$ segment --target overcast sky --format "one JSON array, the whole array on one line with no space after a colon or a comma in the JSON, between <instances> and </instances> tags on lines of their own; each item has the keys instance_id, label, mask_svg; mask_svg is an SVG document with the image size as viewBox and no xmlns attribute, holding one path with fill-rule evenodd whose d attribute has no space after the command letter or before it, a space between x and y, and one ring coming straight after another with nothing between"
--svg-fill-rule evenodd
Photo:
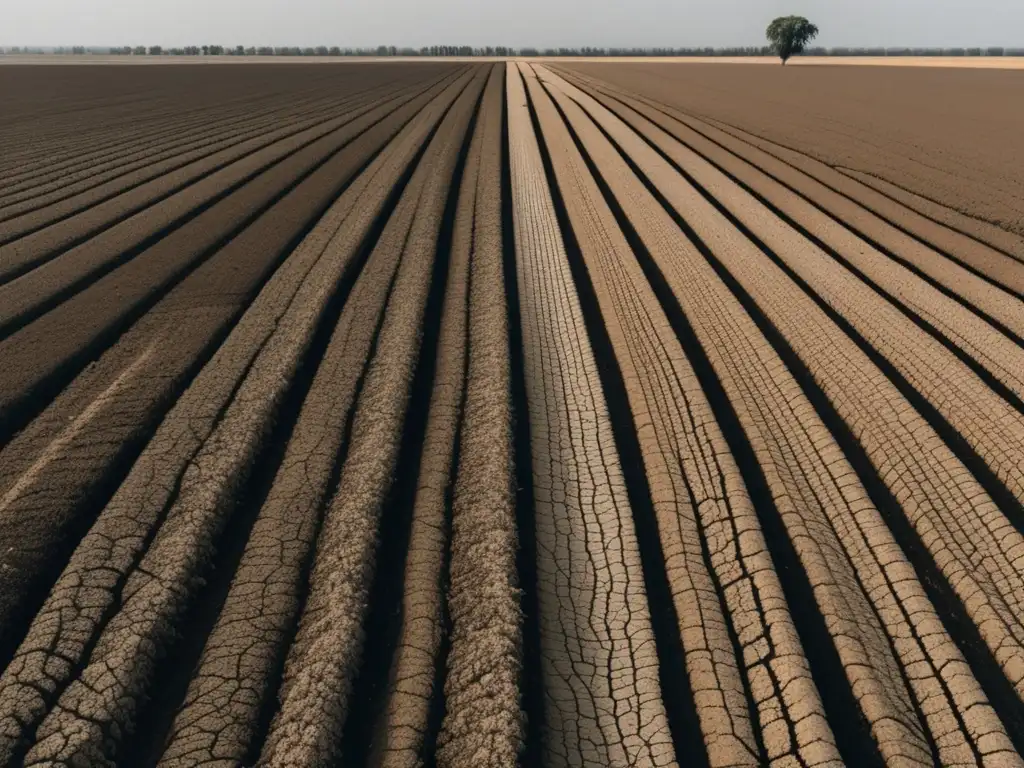
<instances>
[{"instance_id":1,"label":"overcast sky","mask_svg":"<svg viewBox=\"0 0 1024 768\"><path fill-rule=\"evenodd\" d=\"M822 29L816 44L827 46L972 46L999 45L1024 47L1024 0L0 0L0 45L165 45L205 44L366 46L384 44L419 46L437 43L550 47L565 46L721 46L762 44L764 28L774 16L794 13L807 16Z\"/></svg>"}]
</instances>

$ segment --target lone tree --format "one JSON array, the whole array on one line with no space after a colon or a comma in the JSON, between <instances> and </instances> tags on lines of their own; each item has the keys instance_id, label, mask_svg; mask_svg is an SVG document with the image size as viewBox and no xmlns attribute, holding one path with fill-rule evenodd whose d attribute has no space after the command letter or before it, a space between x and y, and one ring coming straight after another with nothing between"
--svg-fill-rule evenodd
<instances>
[{"instance_id":1,"label":"lone tree","mask_svg":"<svg viewBox=\"0 0 1024 768\"><path fill-rule=\"evenodd\" d=\"M774 19L769 25L766 32L769 41L773 49L781 59L783 66L791 56L802 52L808 42L818 34L818 28L804 17L796 16L787 16Z\"/></svg>"}]
</instances>

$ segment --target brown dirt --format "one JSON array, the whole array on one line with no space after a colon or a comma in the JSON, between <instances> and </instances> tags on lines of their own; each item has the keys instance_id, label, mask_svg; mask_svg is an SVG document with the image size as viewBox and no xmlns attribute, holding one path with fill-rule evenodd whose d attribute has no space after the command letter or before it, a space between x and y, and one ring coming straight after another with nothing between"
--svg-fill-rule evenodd
<instances>
[{"instance_id":1,"label":"brown dirt","mask_svg":"<svg viewBox=\"0 0 1024 768\"><path fill-rule=\"evenodd\" d=\"M1016 96L1024 82L1024 76L1015 71L984 71L957 69L845 67L758 67L583 64L572 68L695 115L720 121L827 163L872 175L966 215L995 225L1024 238L1024 144L1018 139L1024 132L1024 107ZM1024 246L1015 253L1024 259Z\"/></svg>"},{"instance_id":2,"label":"brown dirt","mask_svg":"<svg viewBox=\"0 0 1024 768\"><path fill-rule=\"evenodd\" d=\"M612 449L612 427L592 345L587 341L581 303L576 290L526 100L536 81L529 73L525 79L510 64L507 101L520 302L535 487L539 615L543 681L548 694L543 752L553 764L571 764L581 752L597 764L669 765L675 761L656 671L649 660L655 652L638 546L620 461ZM620 669L618 676L604 670Z\"/></svg>"},{"instance_id":3,"label":"brown dirt","mask_svg":"<svg viewBox=\"0 0 1024 768\"><path fill-rule=\"evenodd\" d=\"M351 765L357 768L565 766L978 766L1024 768L1024 238L979 216L1013 203L1017 183L992 165L1021 110L992 101L1011 73L875 71L530 62L218 67L0 67L0 89L14 107L0 119L0 637L0 762L123 766ZM933 103L939 89L956 86L989 126ZM804 113L778 83L797 80L820 102ZM960 211L942 197L955 179Z\"/></svg>"},{"instance_id":4,"label":"brown dirt","mask_svg":"<svg viewBox=\"0 0 1024 768\"><path fill-rule=\"evenodd\" d=\"M334 496L328 504L309 578L309 591L294 642L289 650L280 691L280 707L271 725L260 759L260 765L320 764L337 758L343 729L353 703L350 699L363 649L369 594L377 565L375 556L382 514L398 470L404 423L413 416L408 407L430 293L444 288L433 285L434 261L448 192L487 75L485 70L477 70L477 76L460 96L434 136L393 217L394 228L377 247L400 259L388 296L372 358L368 361L351 427L350 442ZM322 715L314 721L307 714L312 700Z\"/></svg>"},{"instance_id":5,"label":"brown dirt","mask_svg":"<svg viewBox=\"0 0 1024 768\"><path fill-rule=\"evenodd\" d=\"M517 584L517 511L514 505L511 370L508 315L502 271L507 267L505 248L511 241L511 224L503 219L503 183L509 181L504 171L505 66L496 66L477 122L481 153L475 176L467 166L466 186L476 183L468 300L468 360L456 479L451 504L451 548L447 602L451 634L443 690L444 718L438 744L437 763L443 768L473 765L506 765L514 761L523 746L524 732L520 698L523 645Z\"/></svg>"},{"instance_id":6,"label":"brown dirt","mask_svg":"<svg viewBox=\"0 0 1024 768\"><path fill-rule=\"evenodd\" d=\"M218 497L207 495L205 501L183 495L189 474L186 470L190 463L201 461L203 444L218 444L215 433L206 438L200 425L206 420L210 431L222 419L218 409L226 408L226 401L238 384L227 375L232 366L211 364L213 380L205 390L198 381L189 388L190 396L178 401L176 408L163 423L161 430L174 432L175 424L184 429L191 439L182 441L180 435L168 437L163 450L158 447L159 441L151 443L136 465L137 473L128 475L118 494L98 518L89 535L101 542L116 540L123 536L129 523L136 528L154 524L143 521L147 512L157 520L168 519L171 528L175 519L188 517L188 512L180 511L182 505L196 516L196 504L208 504L214 499L214 508L205 513L210 520L205 527L214 526L211 532L192 535L209 538L216 536L217 524L223 525L224 512L212 517L222 504L215 503ZM341 152L334 160L340 160L340 165L329 162L317 170L274 207L275 216L263 217L204 265L221 264L219 274L208 271L204 281L193 284L191 295L173 292L160 304L142 318L142 322L169 323L178 309L202 315L210 310L237 302L247 303L247 296L235 292L245 289L247 281L254 289L261 283L256 274L246 275L248 269L270 268L291 239L310 223L309 216L318 216L317 207L336 194L339 187L375 150L373 143L354 142L350 146L352 153ZM60 603L61 588L74 591L83 581L81 574L95 566L97 553L106 549L103 545L95 546L97 540L87 537L52 594L50 602L43 606L39 615L44 616L48 609L58 609L53 602ZM117 567L124 568L120 583L128 585L145 580L134 570L138 564L135 546L125 545L121 561L101 555L104 571L109 574ZM159 649L163 643L158 637L172 625L168 616L183 610L181 593L172 593L174 600L165 606L163 619L152 629L154 646ZM144 690L145 680L154 674L146 668L155 659L143 656L133 668L135 677L121 681L130 689ZM260 404L266 420L270 418L274 404L279 401L283 392L282 387L291 377L265 374L271 384L279 389L278 395L264 397ZM165 533L155 541L165 543L163 547L156 545L145 554L151 558L173 557L169 552L186 545L173 543L181 537ZM246 442L242 441L237 448L243 451L237 461L239 466L229 471L221 465L222 478L229 490L237 480L231 480L250 466L245 451ZM365 135L381 146L400 126L402 121L400 117L389 128L385 123ZM140 489L156 482L154 472L157 468L167 478L164 487L168 494L155 496L146 494ZM235 405L247 419L256 419L254 428L262 435L266 422L259 423L260 409L247 409L245 402ZM105 621L100 615L86 611L79 621L95 625L93 631L98 636L104 629ZM37 657L28 652L34 643L31 630L15 664L31 664L28 659ZM252 258L245 259L245 268L238 262L259 243L264 261ZM189 398L198 402L203 416L188 414L185 405ZM231 453L210 449L217 462L230 462ZM262 347L243 341L240 352L252 355ZM70 659L75 653L81 638L70 647L60 646ZM122 587L111 590L108 600L117 600ZM185 549L196 556L204 549L199 545ZM183 584L189 584L187 565L179 563L185 569L182 574ZM121 652L119 641L111 640L112 652ZM258 387L261 379L249 377L249 387ZM153 606L157 598L151 594L142 604ZM164 334L173 334L174 324L163 325ZM141 625L137 621L127 624L135 633ZM237 376L243 376L249 370L247 365L239 370ZM217 389L223 390L218 398L225 403L218 407ZM101 637L109 637L118 630L111 629ZM111 716L118 718L130 717L122 712ZM74 702L75 690L73 686L68 694ZM143 493L146 503L140 505L139 493ZM178 506L164 507L176 498ZM41 631L44 635L48 631L43 620ZM16 684L16 677L10 676L10 684ZM136 546L152 536L148 533ZM22 700L22 706L29 706L29 701ZM193 467L201 479L203 473ZM63 717L75 717L67 711ZM87 739L82 749L89 749ZM244 386L238 396L247 392ZM429 93L422 103L429 102ZM403 119L412 117L414 110Z\"/></svg>"},{"instance_id":7,"label":"brown dirt","mask_svg":"<svg viewBox=\"0 0 1024 768\"><path fill-rule=\"evenodd\" d=\"M925 650L940 647L940 639L932 636L930 623L916 618L904 582L895 590L886 572L896 566L881 553L898 551L848 463L835 457L836 445L789 373L737 301L666 217L635 180L631 192L619 181L615 186L673 294L686 312L748 438L778 512L824 614L829 633L844 636L837 650L845 670L837 670L832 687L848 676L886 760L909 759L926 765L933 747L926 735L928 727L952 735L958 715L950 691L956 676L928 680L914 677L915 695L900 680L900 667ZM571 93L647 173L655 174L660 188L667 189L675 172L608 110L569 86ZM971 732L962 726L957 740L949 738L941 744L943 764L969 757ZM929 706L930 723L910 724L922 716L914 697L930 697L945 688L946 710ZM895 638L905 637L909 629L918 639L916 650L904 649L902 660L891 656ZM932 675L938 677L942 659L958 655L947 637L944 650L932 655ZM974 712L986 732L999 731L999 723L988 713ZM896 625L879 617L890 615L893 605L902 605L903 621ZM604 166L609 180L622 178L613 166ZM672 254L689 251L691 259L672 258ZM879 602L882 584L891 594ZM815 675L825 680L825 669ZM588 144L600 144L596 136Z\"/></svg>"}]
</instances>

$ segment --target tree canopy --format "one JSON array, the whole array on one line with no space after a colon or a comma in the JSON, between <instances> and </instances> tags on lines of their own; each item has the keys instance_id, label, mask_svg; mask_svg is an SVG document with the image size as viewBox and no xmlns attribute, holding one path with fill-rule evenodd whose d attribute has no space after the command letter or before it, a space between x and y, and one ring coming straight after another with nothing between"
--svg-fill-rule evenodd
<instances>
[{"instance_id":1,"label":"tree canopy","mask_svg":"<svg viewBox=\"0 0 1024 768\"><path fill-rule=\"evenodd\" d=\"M777 17L769 24L766 33L772 48L781 59L783 64L793 55L803 51L807 43L818 34L818 28L804 17L798 16Z\"/></svg>"}]
</instances>

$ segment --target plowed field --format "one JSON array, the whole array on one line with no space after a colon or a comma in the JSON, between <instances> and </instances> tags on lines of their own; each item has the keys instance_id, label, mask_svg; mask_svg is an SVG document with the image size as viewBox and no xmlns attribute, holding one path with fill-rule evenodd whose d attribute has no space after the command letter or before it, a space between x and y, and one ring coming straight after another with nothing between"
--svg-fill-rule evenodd
<instances>
[{"instance_id":1,"label":"plowed field","mask_svg":"<svg viewBox=\"0 0 1024 768\"><path fill-rule=\"evenodd\" d=\"M1024 245L1018 180L985 169L1002 152L1009 170L1024 147L1007 129L1020 105L991 103L989 144L963 147L967 130L916 128L913 151L902 149L892 127L863 99L880 71L841 67L814 73L827 133L745 106L739 88L702 91L676 66L448 62L229 67L4 67L0 77L0 489L0 764L90 766L351 766L368 768L562 766L1024 767ZM928 73L960 89L964 74ZM1016 75L971 72L972 83Z\"/></svg>"}]
</instances>

